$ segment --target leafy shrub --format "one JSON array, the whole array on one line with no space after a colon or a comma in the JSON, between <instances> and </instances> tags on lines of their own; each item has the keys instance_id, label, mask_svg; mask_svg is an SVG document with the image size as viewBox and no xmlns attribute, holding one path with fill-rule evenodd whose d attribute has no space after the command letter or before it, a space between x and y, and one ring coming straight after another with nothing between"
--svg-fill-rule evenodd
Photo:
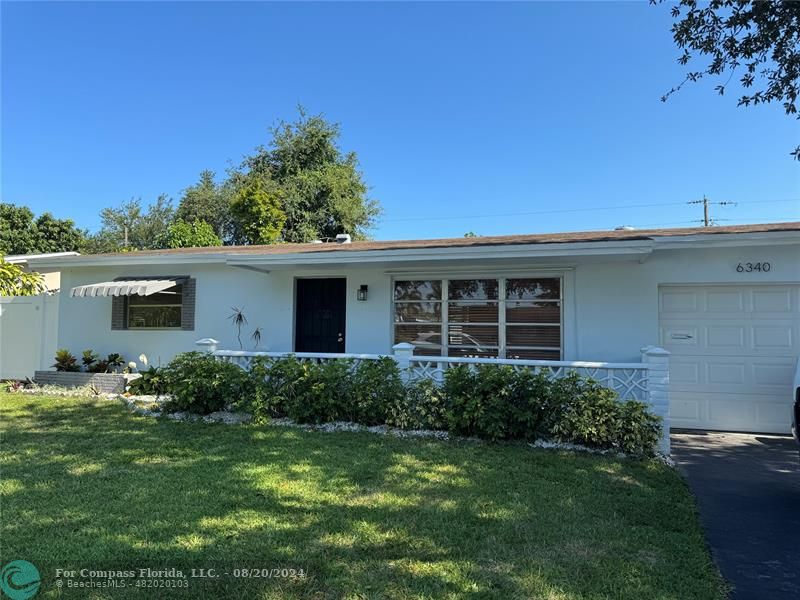
<instances>
[{"instance_id":1,"label":"leafy shrub","mask_svg":"<svg viewBox=\"0 0 800 600\"><path fill-rule=\"evenodd\" d=\"M533 371L529 369L522 369L515 372L511 384L511 391L509 399L507 433L510 438L528 439L532 440L543 436L547 436L554 422L558 415L559 397L554 391L554 380L547 371Z\"/></svg>"},{"instance_id":2,"label":"leafy shrub","mask_svg":"<svg viewBox=\"0 0 800 600\"><path fill-rule=\"evenodd\" d=\"M646 404L636 401L620 402L615 391L605 387L590 378L581 377L573 373L564 378L555 381L554 386L561 401L556 419L550 430L557 439L603 449L615 449L632 454L651 455L661 433L660 418L650 413Z\"/></svg>"},{"instance_id":3,"label":"leafy shrub","mask_svg":"<svg viewBox=\"0 0 800 600\"><path fill-rule=\"evenodd\" d=\"M404 429L420 429L443 430L447 428L445 396L443 389L432 380L425 378L406 386L403 394L396 398L394 403L388 405L387 424Z\"/></svg>"},{"instance_id":4,"label":"leafy shrub","mask_svg":"<svg viewBox=\"0 0 800 600\"><path fill-rule=\"evenodd\" d=\"M163 395L167 393L167 384L164 369L153 366L148 369L140 372L140 377L134 379L130 382L128 390L131 394L138 395Z\"/></svg>"},{"instance_id":5,"label":"leafy shrub","mask_svg":"<svg viewBox=\"0 0 800 600\"><path fill-rule=\"evenodd\" d=\"M648 405L643 402L632 400L619 403L619 413L617 425L617 447L625 453L637 455L651 455L661 436L662 430L661 418L649 411Z\"/></svg>"},{"instance_id":6,"label":"leafy shrub","mask_svg":"<svg viewBox=\"0 0 800 600\"><path fill-rule=\"evenodd\" d=\"M352 360L339 359L327 361L318 364L308 361L301 362L301 372L293 393L287 398L286 415L300 423L321 423L339 420L347 413L346 406L351 396L352 390L350 373L352 366Z\"/></svg>"},{"instance_id":7,"label":"leafy shrub","mask_svg":"<svg viewBox=\"0 0 800 600\"><path fill-rule=\"evenodd\" d=\"M164 369L163 375L165 388L173 396L165 406L166 412L185 411L202 414L206 414L223 409L230 404L238 403L242 398L248 396L252 390L251 379L248 373L234 364L217 360L209 354L198 352L188 352L177 355Z\"/></svg>"},{"instance_id":8,"label":"leafy shrub","mask_svg":"<svg viewBox=\"0 0 800 600\"><path fill-rule=\"evenodd\" d=\"M296 403L296 397L302 387L301 382L305 379L306 372L301 361L294 356L290 356L283 358L271 358L262 356L254 359L251 364L250 374L252 380L253 392L251 396L241 404L241 407L251 411L256 421L263 421L275 417L281 417L286 415L288 405Z\"/></svg>"},{"instance_id":9,"label":"leafy shrub","mask_svg":"<svg viewBox=\"0 0 800 600\"><path fill-rule=\"evenodd\" d=\"M77 359L68 349L60 349L56 351L55 362L52 366L56 368L57 371L76 372L80 372L80 367L77 363Z\"/></svg>"},{"instance_id":10,"label":"leafy shrub","mask_svg":"<svg viewBox=\"0 0 800 600\"><path fill-rule=\"evenodd\" d=\"M405 395L405 390L396 361L390 357L383 357L377 360L364 360L357 364L351 371L350 375L351 381L348 387L349 395L344 400L341 418L368 425L373 425L386 423L389 413L389 408L399 403Z\"/></svg>"},{"instance_id":11,"label":"leafy shrub","mask_svg":"<svg viewBox=\"0 0 800 600\"><path fill-rule=\"evenodd\" d=\"M445 387L448 403L448 424L451 431L461 435L476 436L494 440L503 439L509 437L510 411L510 399L515 371L508 365L476 365L472 368L467 365L458 365L447 370L445 374Z\"/></svg>"}]
</instances>

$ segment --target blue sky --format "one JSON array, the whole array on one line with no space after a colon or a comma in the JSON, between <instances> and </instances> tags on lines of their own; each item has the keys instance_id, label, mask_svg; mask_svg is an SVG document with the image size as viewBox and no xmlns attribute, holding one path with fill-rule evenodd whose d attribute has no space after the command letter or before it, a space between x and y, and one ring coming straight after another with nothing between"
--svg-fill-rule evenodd
<instances>
[{"instance_id":1,"label":"blue sky","mask_svg":"<svg viewBox=\"0 0 800 600\"><path fill-rule=\"evenodd\" d=\"M279 119L293 119L298 103L343 125L342 148L357 151L373 197L381 201L385 215L373 234L380 239L493 234L611 228L617 225L682 226L701 216L701 208L684 204L703 195L740 204L711 211L729 223L800 219L800 166L787 154L800 140L800 123L783 115L779 105L737 109L734 97L717 97L711 81L686 87L664 105L660 94L683 78L670 33L669 7L635 3L424 4L420 3L2 3L2 200L75 219L78 224L96 230L99 210L136 196L150 202L161 192L176 198L207 167L222 175L227 165L267 140L267 128Z\"/></svg>"}]
</instances>

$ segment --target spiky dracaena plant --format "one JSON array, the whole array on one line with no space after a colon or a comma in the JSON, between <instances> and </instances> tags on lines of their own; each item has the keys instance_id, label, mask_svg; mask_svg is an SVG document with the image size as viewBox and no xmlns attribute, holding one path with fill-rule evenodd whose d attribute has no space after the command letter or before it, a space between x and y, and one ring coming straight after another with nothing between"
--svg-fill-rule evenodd
<instances>
[{"instance_id":1,"label":"spiky dracaena plant","mask_svg":"<svg viewBox=\"0 0 800 600\"><path fill-rule=\"evenodd\" d=\"M241 336L242 327L248 323L247 319L243 312L243 308L236 307L232 307L232 313L228 317L232 322L232 323L237 329L237 339L241 350L244 348L242 343Z\"/></svg>"}]
</instances>

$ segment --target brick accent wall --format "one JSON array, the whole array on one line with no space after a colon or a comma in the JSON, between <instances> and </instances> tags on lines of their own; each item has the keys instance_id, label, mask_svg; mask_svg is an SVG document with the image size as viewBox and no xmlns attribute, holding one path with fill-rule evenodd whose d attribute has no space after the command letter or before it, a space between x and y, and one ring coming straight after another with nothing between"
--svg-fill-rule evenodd
<instances>
[{"instance_id":1,"label":"brick accent wall","mask_svg":"<svg viewBox=\"0 0 800 600\"><path fill-rule=\"evenodd\" d=\"M126 381L123 374L109 373L93 373L71 372L47 371L35 371L34 380L37 384L44 385L54 385L68 388L73 387L91 386L101 393L124 393Z\"/></svg>"}]
</instances>

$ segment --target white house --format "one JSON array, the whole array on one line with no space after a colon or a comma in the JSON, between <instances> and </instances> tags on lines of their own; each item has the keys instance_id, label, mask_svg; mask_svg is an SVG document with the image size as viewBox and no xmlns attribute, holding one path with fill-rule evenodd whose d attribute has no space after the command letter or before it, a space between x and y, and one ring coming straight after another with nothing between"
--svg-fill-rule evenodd
<instances>
[{"instance_id":1,"label":"white house","mask_svg":"<svg viewBox=\"0 0 800 600\"><path fill-rule=\"evenodd\" d=\"M32 268L61 268L58 346L78 353L89 347L102 353L117 352L134 361L142 353L163 364L178 352L194 349L197 338L215 337L223 348L239 350L236 329L228 318L234 306L242 309L248 321L241 334L244 349L252 349L251 333L257 326L263 331L261 345L272 351L389 353L396 342L412 342L416 354L577 361L640 362L642 346L661 346L670 352L671 426L785 433L789 429L790 388L800 350L800 222L707 228L601 231L574 233L402 241L320 243L168 250L30 260Z\"/></svg>"}]
</instances>

